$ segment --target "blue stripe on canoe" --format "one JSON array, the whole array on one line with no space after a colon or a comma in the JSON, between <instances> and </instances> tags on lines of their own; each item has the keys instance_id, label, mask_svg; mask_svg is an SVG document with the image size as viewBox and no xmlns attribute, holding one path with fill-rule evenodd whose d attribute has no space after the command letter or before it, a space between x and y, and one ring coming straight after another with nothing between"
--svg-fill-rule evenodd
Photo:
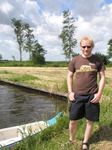
<instances>
[{"instance_id":1,"label":"blue stripe on canoe","mask_svg":"<svg viewBox=\"0 0 112 150\"><path fill-rule=\"evenodd\" d=\"M63 116L63 113L61 112L53 118L47 121L47 124L50 126L54 125L55 124L56 124L58 118Z\"/></svg>"}]
</instances>

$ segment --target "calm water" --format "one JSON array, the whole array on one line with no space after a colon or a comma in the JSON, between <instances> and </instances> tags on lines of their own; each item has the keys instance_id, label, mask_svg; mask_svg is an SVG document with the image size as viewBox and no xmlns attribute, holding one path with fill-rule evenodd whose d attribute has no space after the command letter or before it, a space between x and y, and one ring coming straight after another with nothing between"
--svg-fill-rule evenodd
<instances>
[{"instance_id":1,"label":"calm water","mask_svg":"<svg viewBox=\"0 0 112 150\"><path fill-rule=\"evenodd\" d=\"M64 100L58 99L58 100L45 95L39 95L38 93L30 91L23 89L17 88L12 86L4 85L0 83L0 128L11 127L11 126L20 125L24 123L28 123L45 119L49 119L56 115L57 113L57 111L62 111L66 110L67 106L67 102L63 101Z\"/></svg>"}]
</instances>

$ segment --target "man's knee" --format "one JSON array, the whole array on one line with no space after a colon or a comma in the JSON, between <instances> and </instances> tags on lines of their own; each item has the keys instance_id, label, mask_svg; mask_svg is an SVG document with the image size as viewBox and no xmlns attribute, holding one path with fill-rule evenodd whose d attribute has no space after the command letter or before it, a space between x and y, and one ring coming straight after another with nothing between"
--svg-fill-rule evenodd
<instances>
[{"instance_id":1,"label":"man's knee","mask_svg":"<svg viewBox=\"0 0 112 150\"><path fill-rule=\"evenodd\" d=\"M77 125L77 120L70 120L70 125Z\"/></svg>"},{"instance_id":2,"label":"man's knee","mask_svg":"<svg viewBox=\"0 0 112 150\"><path fill-rule=\"evenodd\" d=\"M91 125L93 125L93 121L87 120L86 118L86 124Z\"/></svg>"}]
</instances>

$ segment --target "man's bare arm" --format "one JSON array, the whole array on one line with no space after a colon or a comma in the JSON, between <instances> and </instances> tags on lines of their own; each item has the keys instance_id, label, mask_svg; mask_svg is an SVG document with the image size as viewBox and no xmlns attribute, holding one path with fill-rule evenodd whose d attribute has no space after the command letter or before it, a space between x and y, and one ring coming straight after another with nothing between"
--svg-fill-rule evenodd
<instances>
[{"instance_id":1,"label":"man's bare arm","mask_svg":"<svg viewBox=\"0 0 112 150\"><path fill-rule=\"evenodd\" d=\"M70 101L75 101L74 96L74 92L72 91L73 87L73 74L74 76L73 72L69 71L68 73L67 80L67 84L69 97Z\"/></svg>"},{"instance_id":2,"label":"man's bare arm","mask_svg":"<svg viewBox=\"0 0 112 150\"><path fill-rule=\"evenodd\" d=\"M100 81L99 82L99 90L98 91L94 96L93 100L91 100L92 103L96 103L99 102L102 94L105 83L105 71L101 71L99 74Z\"/></svg>"}]
</instances>

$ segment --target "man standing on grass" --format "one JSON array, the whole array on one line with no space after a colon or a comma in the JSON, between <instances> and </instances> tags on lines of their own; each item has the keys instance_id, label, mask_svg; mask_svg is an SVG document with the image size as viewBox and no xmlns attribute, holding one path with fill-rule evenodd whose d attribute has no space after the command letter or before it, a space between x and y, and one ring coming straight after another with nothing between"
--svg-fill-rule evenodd
<instances>
[{"instance_id":1,"label":"man standing on grass","mask_svg":"<svg viewBox=\"0 0 112 150\"><path fill-rule=\"evenodd\" d=\"M84 150L88 150L89 148L88 142L90 135L92 131L93 126L93 122L95 122L99 121L99 117L100 109L99 102L101 97L105 82L105 74L104 70L105 70L104 64L100 58L92 54L92 50L94 47L94 41L89 37L83 37L80 41L80 48L82 52L82 54L77 56L73 58L69 65L69 69L67 79L68 92L70 101L69 114L70 123L69 124L70 137L69 141L71 142L74 140L77 128L77 124L78 120L84 117L85 117L86 121L86 125L84 139L82 145L82 149ZM99 87L98 89L97 80L97 73L99 73ZM73 78L74 72L76 76L75 79L74 88L73 85Z\"/></svg>"}]
</instances>

